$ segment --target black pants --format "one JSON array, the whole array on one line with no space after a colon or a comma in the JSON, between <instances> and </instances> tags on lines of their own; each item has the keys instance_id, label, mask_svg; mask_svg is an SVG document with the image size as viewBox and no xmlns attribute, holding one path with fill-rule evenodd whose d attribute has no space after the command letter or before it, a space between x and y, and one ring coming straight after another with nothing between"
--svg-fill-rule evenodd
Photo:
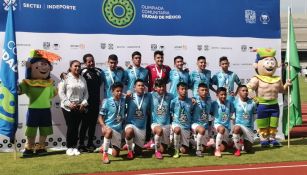
<instances>
[{"instance_id":1,"label":"black pants","mask_svg":"<svg viewBox=\"0 0 307 175\"><path fill-rule=\"evenodd\" d=\"M82 119L84 114L78 111L66 111L66 110L62 108L62 110L66 123L67 127L66 140L67 144L67 148L75 148L77 147L78 139L79 128L81 120Z\"/></svg>"},{"instance_id":2,"label":"black pants","mask_svg":"<svg viewBox=\"0 0 307 175\"><path fill-rule=\"evenodd\" d=\"M79 143L80 145L84 145L84 141L86 136L86 132L87 132L88 140L87 145L89 146L93 145L93 140L95 133L96 127L99 111L99 103L94 104L92 103L94 105L89 105L88 111L82 119L80 133L80 138Z\"/></svg>"}]
</instances>

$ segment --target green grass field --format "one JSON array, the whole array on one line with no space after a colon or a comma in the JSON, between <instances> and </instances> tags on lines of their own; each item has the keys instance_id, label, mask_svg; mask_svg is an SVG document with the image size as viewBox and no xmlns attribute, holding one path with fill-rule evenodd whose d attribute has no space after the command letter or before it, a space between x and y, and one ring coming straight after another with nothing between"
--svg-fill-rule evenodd
<instances>
[{"instance_id":1,"label":"green grass field","mask_svg":"<svg viewBox=\"0 0 307 175\"><path fill-rule=\"evenodd\" d=\"M303 77L300 77L300 82L299 80L300 86L300 91L301 99L301 103L307 103L307 81L306 83Z\"/></svg>"},{"instance_id":2,"label":"green grass field","mask_svg":"<svg viewBox=\"0 0 307 175\"><path fill-rule=\"evenodd\" d=\"M120 171L138 170L145 169L159 169L163 168L186 167L200 166L217 165L243 164L275 162L298 161L307 160L307 139L301 138L299 139L292 139L290 148L286 147L287 142L282 142L285 146L280 148L269 148L263 149L258 146L260 145L255 145L255 154L244 154L240 157L235 157L229 152L223 153L223 158L217 158L212 155L206 154L204 158L196 157L192 155L184 155L178 159L175 159L166 154L163 160L154 159L148 151L144 157L131 160L125 160L126 152L121 153L122 157L116 158L110 156L111 164L107 165L102 164L100 160L101 154L94 153L83 154L77 157L68 157L62 152L58 153L54 151L52 155L42 157L28 158L18 158L14 160L13 153L0 153L1 164L0 169L1 174L10 175L22 174L24 175L28 174L43 175L63 174L86 173ZM22 154L18 154L19 157Z\"/></svg>"}]
</instances>

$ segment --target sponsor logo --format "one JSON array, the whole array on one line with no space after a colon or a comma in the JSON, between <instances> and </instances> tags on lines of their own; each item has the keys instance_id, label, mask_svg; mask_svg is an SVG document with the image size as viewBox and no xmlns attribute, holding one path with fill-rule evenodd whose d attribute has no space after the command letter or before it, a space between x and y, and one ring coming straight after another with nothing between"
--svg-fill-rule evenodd
<instances>
[{"instance_id":1,"label":"sponsor logo","mask_svg":"<svg viewBox=\"0 0 307 175\"><path fill-rule=\"evenodd\" d=\"M106 43L100 43L101 50L102 48L103 50L106 49Z\"/></svg>"},{"instance_id":2,"label":"sponsor logo","mask_svg":"<svg viewBox=\"0 0 307 175\"><path fill-rule=\"evenodd\" d=\"M265 12L262 12L260 16L260 20L262 23L263 24L268 24L270 20L269 14Z\"/></svg>"},{"instance_id":3,"label":"sponsor logo","mask_svg":"<svg viewBox=\"0 0 307 175\"><path fill-rule=\"evenodd\" d=\"M22 129L23 125L23 123L18 123L17 129L18 127L18 129Z\"/></svg>"},{"instance_id":4,"label":"sponsor logo","mask_svg":"<svg viewBox=\"0 0 307 175\"><path fill-rule=\"evenodd\" d=\"M173 49L180 50L187 50L188 49L187 45L178 45L173 47L175 48Z\"/></svg>"},{"instance_id":5,"label":"sponsor logo","mask_svg":"<svg viewBox=\"0 0 307 175\"><path fill-rule=\"evenodd\" d=\"M253 10L245 10L245 22L249 24L255 24L256 22L256 12Z\"/></svg>"},{"instance_id":6,"label":"sponsor logo","mask_svg":"<svg viewBox=\"0 0 307 175\"><path fill-rule=\"evenodd\" d=\"M162 45L152 44L151 45L151 50L154 51L159 50L163 51L165 48L166 47Z\"/></svg>"},{"instance_id":7,"label":"sponsor logo","mask_svg":"<svg viewBox=\"0 0 307 175\"><path fill-rule=\"evenodd\" d=\"M115 0L104 0L103 4L102 5L102 12L105 19L111 26L118 28L124 28L128 26L134 21L136 12L135 7L132 1L132 0L119 1Z\"/></svg>"},{"instance_id":8,"label":"sponsor logo","mask_svg":"<svg viewBox=\"0 0 307 175\"><path fill-rule=\"evenodd\" d=\"M29 43L19 43L21 44L17 44L17 46L22 47L31 47L31 44Z\"/></svg>"},{"instance_id":9,"label":"sponsor logo","mask_svg":"<svg viewBox=\"0 0 307 175\"><path fill-rule=\"evenodd\" d=\"M203 45L197 45L197 50L200 51L201 51L203 47L201 46Z\"/></svg>"},{"instance_id":10,"label":"sponsor logo","mask_svg":"<svg viewBox=\"0 0 307 175\"><path fill-rule=\"evenodd\" d=\"M109 50L113 50L114 48L114 44L110 43L109 42L108 47Z\"/></svg>"},{"instance_id":11,"label":"sponsor logo","mask_svg":"<svg viewBox=\"0 0 307 175\"><path fill-rule=\"evenodd\" d=\"M58 43L54 43L53 46L54 51L55 50L59 50L60 46Z\"/></svg>"},{"instance_id":12,"label":"sponsor logo","mask_svg":"<svg viewBox=\"0 0 307 175\"><path fill-rule=\"evenodd\" d=\"M8 11L9 9L9 7L12 3L12 8L15 12L17 5L16 0L4 0L3 4L4 8L4 10Z\"/></svg>"},{"instance_id":13,"label":"sponsor logo","mask_svg":"<svg viewBox=\"0 0 307 175\"><path fill-rule=\"evenodd\" d=\"M81 43L82 44L71 44L70 47L72 49L85 49L85 44Z\"/></svg>"},{"instance_id":14,"label":"sponsor logo","mask_svg":"<svg viewBox=\"0 0 307 175\"><path fill-rule=\"evenodd\" d=\"M209 49L209 45L204 45L204 51L208 51Z\"/></svg>"},{"instance_id":15,"label":"sponsor logo","mask_svg":"<svg viewBox=\"0 0 307 175\"><path fill-rule=\"evenodd\" d=\"M43 42L43 47L45 50L49 50L51 45L50 42Z\"/></svg>"},{"instance_id":16,"label":"sponsor logo","mask_svg":"<svg viewBox=\"0 0 307 175\"><path fill-rule=\"evenodd\" d=\"M241 45L241 50L242 52L246 52L247 50L247 46L245 45Z\"/></svg>"}]
</instances>

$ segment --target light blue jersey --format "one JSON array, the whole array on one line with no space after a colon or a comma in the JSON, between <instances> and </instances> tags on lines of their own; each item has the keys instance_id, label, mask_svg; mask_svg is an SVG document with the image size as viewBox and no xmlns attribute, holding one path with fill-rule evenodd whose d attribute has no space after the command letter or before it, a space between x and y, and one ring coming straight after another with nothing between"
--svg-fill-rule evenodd
<instances>
[{"instance_id":1,"label":"light blue jersey","mask_svg":"<svg viewBox=\"0 0 307 175\"><path fill-rule=\"evenodd\" d=\"M227 100L226 99L225 104L221 104L218 99L217 101L212 102L211 107L211 114L214 118L214 125L222 125L226 128L230 130L230 119L234 112L234 110L233 103Z\"/></svg>"},{"instance_id":2,"label":"light blue jersey","mask_svg":"<svg viewBox=\"0 0 307 175\"><path fill-rule=\"evenodd\" d=\"M177 69L172 69L170 72L169 76L169 80L171 84L170 83L170 88L169 93L173 94L174 97L177 97L178 96L177 89L177 85L179 82L183 82L187 84L188 85L190 84L189 75L188 71L181 71Z\"/></svg>"},{"instance_id":3,"label":"light blue jersey","mask_svg":"<svg viewBox=\"0 0 307 175\"><path fill-rule=\"evenodd\" d=\"M190 75L191 86L192 88L193 97L197 97L198 96L198 92L197 92L199 84L201 83L205 83L208 87L208 88L210 87L211 79L211 71L206 69L200 72L201 71L193 71ZM211 95L209 94L208 94L209 96Z\"/></svg>"},{"instance_id":4,"label":"light blue jersey","mask_svg":"<svg viewBox=\"0 0 307 175\"><path fill-rule=\"evenodd\" d=\"M112 92L111 87L115 82L119 82L124 83L126 79L124 71L121 69L117 68L113 71L112 71L109 69L105 69L101 72L102 80L104 84L104 99L112 97Z\"/></svg>"},{"instance_id":5,"label":"light blue jersey","mask_svg":"<svg viewBox=\"0 0 307 175\"><path fill-rule=\"evenodd\" d=\"M118 101L117 101L113 99L115 98L111 97L107 99L104 99L101 109L99 113L101 115L104 117L105 124L112 129L116 130L118 132L122 132L123 128L123 123L125 116L125 100L126 99L122 98Z\"/></svg>"},{"instance_id":6,"label":"light blue jersey","mask_svg":"<svg viewBox=\"0 0 307 175\"><path fill-rule=\"evenodd\" d=\"M191 127L192 116L194 109L194 105L192 104L192 100L186 97L185 100L180 100L178 96L171 101L171 114L173 118L172 122L172 126L174 124L180 125L181 128L187 130L189 130Z\"/></svg>"},{"instance_id":7,"label":"light blue jersey","mask_svg":"<svg viewBox=\"0 0 307 175\"><path fill-rule=\"evenodd\" d=\"M208 123L210 118L211 100L207 98L204 100L203 101L200 97L196 97L196 102L197 104L195 105L193 113L192 124L195 123L196 123L202 126L207 129L208 127Z\"/></svg>"},{"instance_id":8,"label":"light blue jersey","mask_svg":"<svg viewBox=\"0 0 307 175\"><path fill-rule=\"evenodd\" d=\"M152 104L151 103L152 98L150 93L145 93L145 94L141 96L137 96L136 93L133 93L131 98L126 100L127 102L127 119L126 124L132 124L138 128L144 130L142 129L146 129L146 124L150 116L149 117L150 113Z\"/></svg>"},{"instance_id":9,"label":"light blue jersey","mask_svg":"<svg viewBox=\"0 0 307 175\"><path fill-rule=\"evenodd\" d=\"M169 93L165 93L165 95L164 96L160 96L157 92L152 92L152 102L153 108L151 112L152 122L152 123L156 123L162 125L169 125L171 120L170 109L171 100L173 99L173 95Z\"/></svg>"},{"instance_id":10,"label":"light blue jersey","mask_svg":"<svg viewBox=\"0 0 307 175\"><path fill-rule=\"evenodd\" d=\"M214 75L213 76L211 80L212 85L216 85L218 89L220 87L225 87L227 90L227 95L228 95L227 99L233 101L235 100L233 96L229 96L230 93L234 92L234 83L238 84L236 85L241 85L241 82L238 76L234 72L230 71L229 71L226 73L225 74L222 70Z\"/></svg>"},{"instance_id":11,"label":"light blue jersey","mask_svg":"<svg viewBox=\"0 0 307 175\"><path fill-rule=\"evenodd\" d=\"M127 78L126 82L127 86L127 91L129 91L133 92L134 90L134 84L137 79L142 79L144 82L145 86L149 87L148 86L148 70L142 67L137 67L139 68L133 67L126 69L125 72Z\"/></svg>"},{"instance_id":12,"label":"light blue jersey","mask_svg":"<svg viewBox=\"0 0 307 175\"><path fill-rule=\"evenodd\" d=\"M247 127L248 128L252 130L254 129L254 125L253 127L254 121L253 116L256 112L257 107L255 103L252 99L248 99L248 101L246 102L242 102L239 97L234 101L235 117L235 124L240 124Z\"/></svg>"}]
</instances>

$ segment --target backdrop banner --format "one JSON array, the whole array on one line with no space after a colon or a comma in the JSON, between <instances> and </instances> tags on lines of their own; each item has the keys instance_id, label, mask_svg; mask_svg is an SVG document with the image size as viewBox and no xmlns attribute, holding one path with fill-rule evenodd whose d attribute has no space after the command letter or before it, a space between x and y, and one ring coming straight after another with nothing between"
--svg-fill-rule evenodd
<instances>
[{"instance_id":1,"label":"backdrop banner","mask_svg":"<svg viewBox=\"0 0 307 175\"><path fill-rule=\"evenodd\" d=\"M273 48L277 50L277 59L281 61L280 8L280 2L275 0L260 0L256 1L246 0L197 0L191 1L185 0L181 1L165 0L93 0L89 1L75 0L12 0L14 9L16 34L16 39L18 50L19 82L24 78L25 64L31 49L42 49L49 50L58 54L63 58L60 62L56 63L52 72L52 77L58 84L60 72L66 72L69 66L69 61L75 59L82 61L82 56L87 53L92 53L95 58L97 67L105 68L108 55L115 54L119 57L119 65L125 68L131 61L131 55L133 51L140 51L142 55L142 65L145 66L153 63L153 52L157 50L163 50L165 55L165 64L173 67L173 58L178 55L184 56L186 66L191 71L196 69L196 60L198 56L206 56L208 64L207 68L211 70L213 74L220 70L218 61L221 56L227 56L230 61L230 70L236 72L243 83L247 83L255 73L252 66L256 57L256 53L252 52L252 48L263 47ZM59 97L55 97L52 102L52 113L54 134L47 139L48 146L58 148L65 147L66 126L60 107ZM25 141L24 133L28 99L25 95L20 95L19 100L19 121L17 133L17 147L23 150ZM4 0L0 9L0 49L3 45L5 25L9 0ZM8 138L0 135L0 151L10 151L12 147ZM102 141L101 132L97 125L95 144L100 145ZM278 137L284 139L280 126ZM280 74L282 70L278 69L276 74ZM282 106L281 95L279 101Z\"/></svg>"}]
</instances>

